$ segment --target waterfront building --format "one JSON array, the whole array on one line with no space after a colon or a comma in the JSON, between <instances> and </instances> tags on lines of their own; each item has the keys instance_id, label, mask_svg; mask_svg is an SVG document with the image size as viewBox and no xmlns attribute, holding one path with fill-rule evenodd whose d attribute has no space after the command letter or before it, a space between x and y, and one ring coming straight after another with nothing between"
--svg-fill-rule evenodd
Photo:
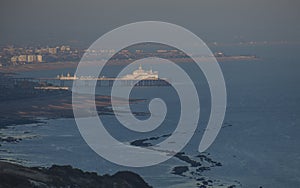
<instances>
[{"instance_id":1,"label":"waterfront building","mask_svg":"<svg viewBox=\"0 0 300 188\"><path fill-rule=\"evenodd\" d=\"M37 55L36 58L37 56L36 60L37 58L37 62L39 62L39 63L43 61L43 59L42 55Z\"/></svg>"},{"instance_id":2,"label":"waterfront building","mask_svg":"<svg viewBox=\"0 0 300 188\"><path fill-rule=\"evenodd\" d=\"M32 63L32 62L36 62L36 56L34 55L28 55L27 58L27 62Z\"/></svg>"},{"instance_id":3,"label":"waterfront building","mask_svg":"<svg viewBox=\"0 0 300 188\"><path fill-rule=\"evenodd\" d=\"M151 69L148 71L143 70L141 65L140 64L139 69L138 69L134 71L133 72L132 74L128 74L123 77L120 78L123 80L136 80L153 79L158 79L158 72L156 71L152 71L152 69Z\"/></svg>"},{"instance_id":4,"label":"waterfront building","mask_svg":"<svg viewBox=\"0 0 300 188\"><path fill-rule=\"evenodd\" d=\"M11 61L12 63L16 63L18 60L18 56L13 56L12 58L11 56Z\"/></svg>"},{"instance_id":5,"label":"waterfront building","mask_svg":"<svg viewBox=\"0 0 300 188\"><path fill-rule=\"evenodd\" d=\"M19 55L18 58L18 62L26 62L27 60L27 56L25 55Z\"/></svg>"},{"instance_id":6,"label":"waterfront building","mask_svg":"<svg viewBox=\"0 0 300 188\"><path fill-rule=\"evenodd\" d=\"M55 48L48 48L48 52L51 54L56 54L57 53L57 49Z\"/></svg>"}]
</instances>

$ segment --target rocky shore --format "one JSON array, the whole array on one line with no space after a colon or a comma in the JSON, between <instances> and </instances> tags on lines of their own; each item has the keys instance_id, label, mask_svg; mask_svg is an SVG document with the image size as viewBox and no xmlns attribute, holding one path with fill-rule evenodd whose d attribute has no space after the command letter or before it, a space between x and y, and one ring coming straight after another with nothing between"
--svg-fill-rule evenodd
<instances>
[{"instance_id":1,"label":"rocky shore","mask_svg":"<svg viewBox=\"0 0 300 188\"><path fill-rule=\"evenodd\" d=\"M14 164L4 162L0 162L0 188L19 187L100 187L104 188L109 187L132 188L137 187L141 188L146 187L150 187L145 183L141 177L131 172L119 172L114 175L108 175L100 176L95 173L84 172L78 169L75 169L69 166L53 166L49 168L29 168ZM36 83L26 83L26 89L18 87L14 87L6 88L6 92L2 93L0 97L0 129L9 126L36 123L40 121L37 117L42 118L73 118L72 99L72 93L69 91L58 90L41 92L35 92L33 87ZM173 156L185 165L172 166L170 173L181 177L195 180L197 183L196 187L201 187L203 188L213 186L223 187L236 186L240 184L237 182L221 182L204 176L203 173L212 169L212 168L222 166L221 162L214 161L207 152L196 156L181 152ZM95 96L95 103L99 114L104 115L114 115L111 106L110 97L106 96ZM146 147L150 149L157 143L170 136L172 134L165 134L163 135L130 141L131 146ZM0 134L0 147L2 142L10 142L17 143L23 139ZM93 102L89 96L84 96L81 101L77 106L87 109L87 106ZM146 115L139 112L132 112L136 115ZM138 102L142 100L131 100L132 103ZM233 126L231 125L224 125L223 128ZM26 94L21 97L19 97L22 92ZM123 102L122 99L118 99L120 104Z\"/></svg>"},{"instance_id":2,"label":"rocky shore","mask_svg":"<svg viewBox=\"0 0 300 188\"><path fill-rule=\"evenodd\" d=\"M30 167L25 167L20 165L4 162L0 162L0 188L59 188L83 187L94 188L111 188L115 187L120 188L151 188L140 176L132 172L126 171L118 172L113 175L105 175L101 176L94 172L85 172L79 169L73 168L70 166L60 166L54 165L50 168Z\"/></svg>"},{"instance_id":3,"label":"rocky shore","mask_svg":"<svg viewBox=\"0 0 300 188\"><path fill-rule=\"evenodd\" d=\"M222 166L221 162L215 161L209 153L202 153L195 156L184 152L179 152L174 155L174 158L178 159L182 163L183 161L184 165L173 166L170 173L181 177L195 180L197 182L195 187L205 188L214 187L224 187L228 188L241 187L241 183L237 181L223 181L209 177L205 177L205 172L212 170L213 168L217 168ZM167 137L171 136L171 134L164 134L164 135L135 140L131 141L129 145L140 147L156 150L155 142L161 141ZM222 128L231 127L231 124L224 124ZM173 153L169 151L165 151L159 150L166 153L166 155Z\"/></svg>"}]
</instances>

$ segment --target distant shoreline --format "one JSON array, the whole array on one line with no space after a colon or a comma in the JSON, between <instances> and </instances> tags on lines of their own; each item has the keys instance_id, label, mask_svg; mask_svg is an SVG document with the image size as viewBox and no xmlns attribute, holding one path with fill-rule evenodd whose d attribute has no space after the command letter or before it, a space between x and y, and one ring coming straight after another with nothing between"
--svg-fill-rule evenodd
<instances>
[{"instance_id":1,"label":"distant shoreline","mask_svg":"<svg viewBox=\"0 0 300 188\"><path fill-rule=\"evenodd\" d=\"M0 72L5 73L9 73L14 74L20 72L26 72L42 70L57 70L67 68L75 68L77 67L79 62L74 62L70 61L72 62L60 62L42 63L28 64L12 66L4 67L0 67ZM237 61L244 61L257 60L258 58L254 56L244 56L240 55L238 56L232 56L216 57L216 58L218 62ZM132 62L132 60L110 60L108 64L109 65L123 65L128 64ZM171 58L173 59L168 59L176 63L192 63L193 61L189 58ZM198 60L203 60L203 58L195 58ZM105 63L105 61L102 62Z\"/></svg>"},{"instance_id":2,"label":"distant shoreline","mask_svg":"<svg viewBox=\"0 0 300 188\"><path fill-rule=\"evenodd\" d=\"M28 64L20 65L5 67L0 67L0 72L5 73L12 73L12 74L20 72L27 72L41 70L54 70L68 68L73 68L77 67L78 63L79 62L52 62L50 63L42 63Z\"/></svg>"}]
</instances>

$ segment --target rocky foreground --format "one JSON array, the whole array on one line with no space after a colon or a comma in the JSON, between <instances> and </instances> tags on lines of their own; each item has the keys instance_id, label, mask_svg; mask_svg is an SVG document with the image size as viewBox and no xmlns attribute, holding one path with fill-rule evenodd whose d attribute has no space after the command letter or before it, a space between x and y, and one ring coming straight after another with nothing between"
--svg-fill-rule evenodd
<instances>
[{"instance_id":1,"label":"rocky foreground","mask_svg":"<svg viewBox=\"0 0 300 188\"><path fill-rule=\"evenodd\" d=\"M152 187L150 186L138 175L132 172L127 171L119 172L113 175L105 175L101 176L93 172L84 172L81 170L73 168L70 166L60 166L54 165L50 168L26 167L20 165L4 162L0 162L0 188L56 188L56 187L63 188L67 187L70 188L84 187L89 188L148 188Z\"/></svg>"}]
</instances>

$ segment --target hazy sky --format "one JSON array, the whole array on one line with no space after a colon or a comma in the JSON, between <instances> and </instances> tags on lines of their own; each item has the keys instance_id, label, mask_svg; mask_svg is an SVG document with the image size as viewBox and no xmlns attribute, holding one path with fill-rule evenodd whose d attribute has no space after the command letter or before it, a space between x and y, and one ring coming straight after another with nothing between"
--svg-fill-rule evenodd
<instances>
[{"instance_id":1,"label":"hazy sky","mask_svg":"<svg viewBox=\"0 0 300 188\"><path fill-rule=\"evenodd\" d=\"M137 21L154 20L170 22L183 26L195 33L206 42L218 41L216 42L246 41L257 40L255 41L272 40L300 40L300 0L294 0L197 0L193 1L175 0L148 0L146 1L138 0L41 0L1 0L0 5L0 43L44 43L63 43L76 40L83 44L89 44L108 31L122 25Z\"/></svg>"}]
</instances>

